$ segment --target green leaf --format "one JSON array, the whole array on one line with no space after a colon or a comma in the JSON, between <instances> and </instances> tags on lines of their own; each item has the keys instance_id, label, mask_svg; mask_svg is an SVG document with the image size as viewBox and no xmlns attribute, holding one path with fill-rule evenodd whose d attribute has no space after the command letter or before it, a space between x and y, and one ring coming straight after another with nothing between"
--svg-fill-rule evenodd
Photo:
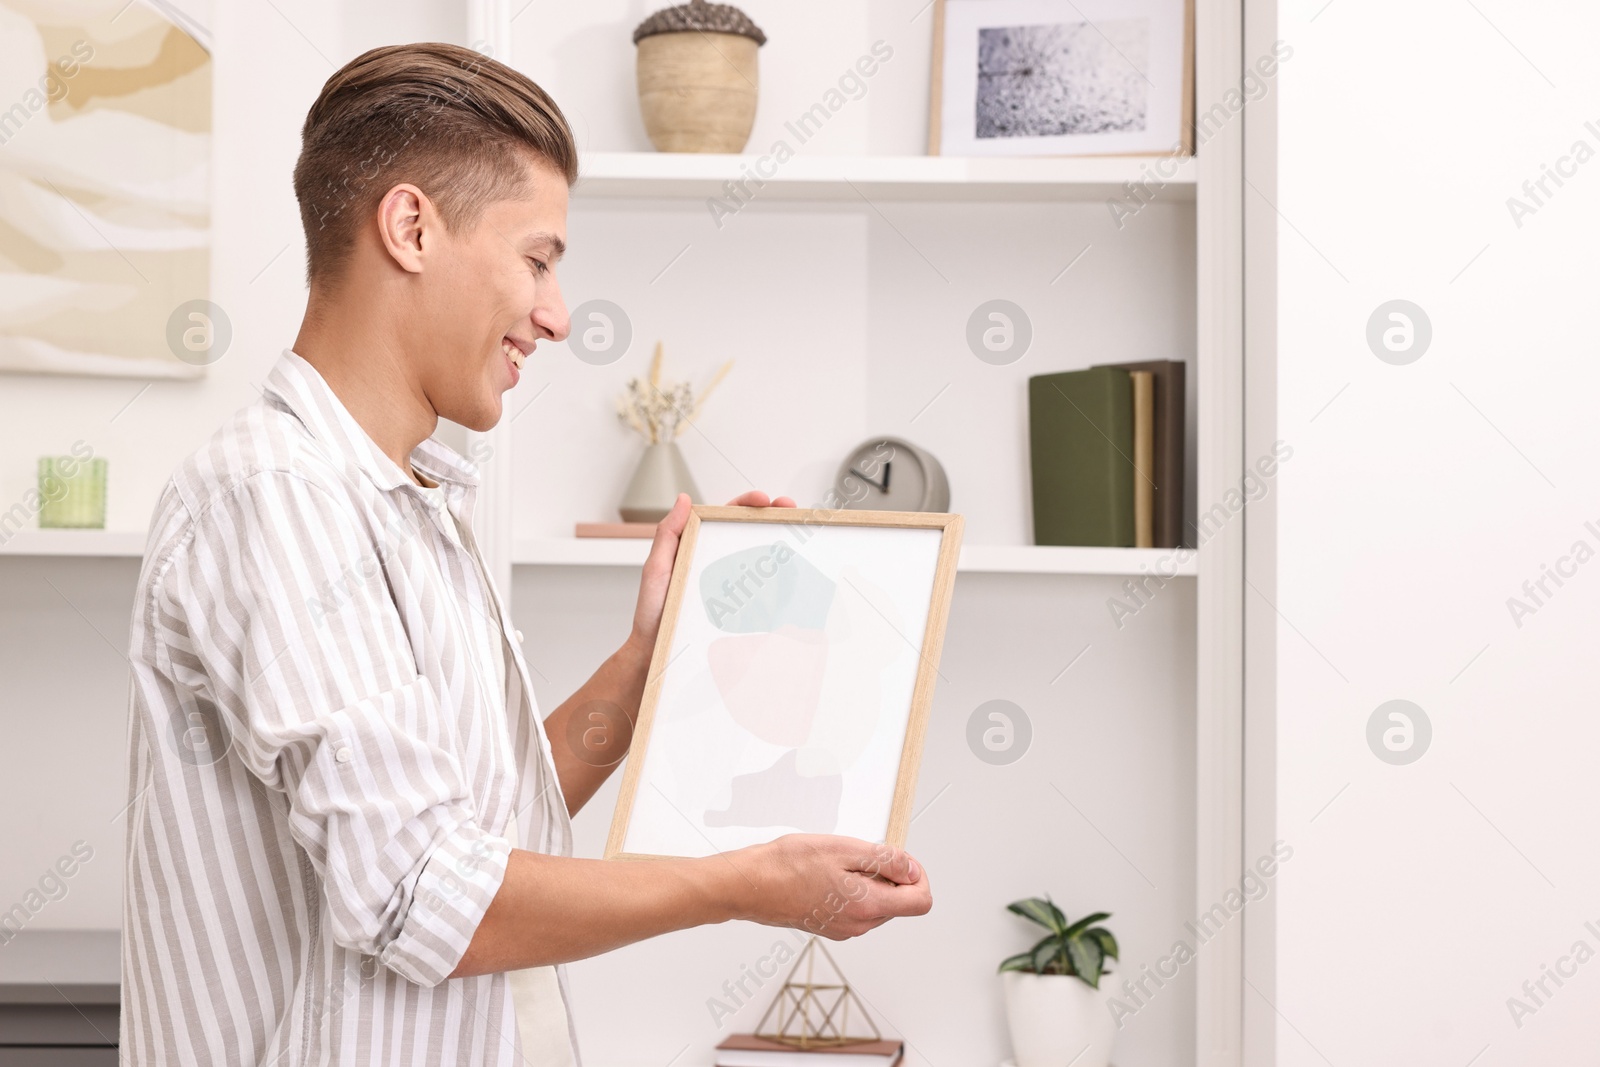
<instances>
[{"instance_id":1,"label":"green leaf","mask_svg":"<svg viewBox=\"0 0 1600 1067\"><path fill-rule=\"evenodd\" d=\"M1077 936L1094 924L1110 917L1110 913L1099 912L1090 915L1077 921L1059 932L1064 936L1069 937Z\"/></svg>"},{"instance_id":2,"label":"green leaf","mask_svg":"<svg viewBox=\"0 0 1600 1067\"><path fill-rule=\"evenodd\" d=\"M1084 936L1091 937L1098 943L1104 956L1119 960L1119 948L1116 940L1109 930L1102 927L1098 927L1085 931Z\"/></svg>"},{"instance_id":3,"label":"green leaf","mask_svg":"<svg viewBox=\"0 0 1600 1067\"><path fill-rule=\"evenodd\" d=\"M1035 973L1043 974L1047 973L1050 966L1058 960L1065 964L1066 960L1060 939L1053 935L1048 935L1035 945L1030 952L1033 962L1033 969Z\"/></svg>"},{"instance_id":4,"label":"green leaf","mask_svg":"<svg viewBox=\"0 0 1600 1067\"><path fill-rule=\"evenodd\" d=\"M1099 943L1092 939L1073 938L1066 940L1065 945L1075 973L1093 987L1097 988L1103 964L1103 954Z\"/></svg>"},{"instance_id":5,"label":"green leaf","mask_svg":"<svg viewBox=\"0 0 1600 1067\"><path fill-rule=\"evenodd\" d=\"M1028 972L1033 970L1033 954L1031 951L1018 954L1008 958L1002 962L997 973L1003 973L1009 971L1019 971Z\"/></svg>"},{"instance_id":6,"label":"green leaf","mask_svg":"<svg viewBox=\"0 0 1600 1067\"><path fill-rule=\"evenodd\" d=\"M1007 910L1035 922L1057 934L1065 933L1067 925L1066 916L1049 899L1031 898L1014 902L1007 906Z\"/></svg>"}]
</instances>

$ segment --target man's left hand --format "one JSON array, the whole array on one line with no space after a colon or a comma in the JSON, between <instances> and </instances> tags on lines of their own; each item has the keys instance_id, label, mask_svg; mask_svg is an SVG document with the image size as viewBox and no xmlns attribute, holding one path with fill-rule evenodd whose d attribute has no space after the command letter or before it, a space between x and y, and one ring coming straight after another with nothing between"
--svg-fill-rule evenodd
<instances>
[{"instance_id":1,"label":"man's left hand","mask_svg":"<svg viewBox=\"0 0 1600 1067\"><path fill-rule=\"evenodd\" d=\"M671 511L659 522L649 554L644 564L630 643L647 659L653 651L663 612L665 600L681 536L690 515L691 497L680 492ZM795 501L786 495L772 499L764 492L751 490L730 501L728 506L765 507L795 507Z\"/></svg>"}]
</instances>

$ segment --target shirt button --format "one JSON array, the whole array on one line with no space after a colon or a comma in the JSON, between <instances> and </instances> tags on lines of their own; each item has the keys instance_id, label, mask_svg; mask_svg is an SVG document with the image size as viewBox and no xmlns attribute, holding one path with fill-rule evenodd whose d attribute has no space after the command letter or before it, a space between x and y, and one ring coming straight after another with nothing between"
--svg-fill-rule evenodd
<instances>
[{"instance_id":1,"label":"shirt button","mask_svg":"<svg viewBox=\"0 0 1600 1067\"><path fill-rule=\"evenodd\" d=\"M516 640L519 644L524 643L525 638L523 633L519 628L513 632Z\"/></svg>"},{"instance_id":2,"label":"shirt button","mask_svg":"<svg viewBox=\"0 0 1600 1067\"><path fill-rule=\"evenodd\" d=\"M350 747L341 747L335 751L335 758L338 763L348 763L352 757L352 753Z\"/></svg>"}]
</instances>

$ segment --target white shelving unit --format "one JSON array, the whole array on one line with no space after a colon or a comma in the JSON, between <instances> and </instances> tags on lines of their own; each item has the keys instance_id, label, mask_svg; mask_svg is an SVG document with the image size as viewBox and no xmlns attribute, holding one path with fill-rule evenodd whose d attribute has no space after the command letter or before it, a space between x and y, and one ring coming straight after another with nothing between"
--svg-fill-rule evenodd
<instances>
[{"instance_id":1,"label":"white shelving unit","mask_svg":"<svg viewBox=\"0 0 1600 1067\"><path fill-rule=\"evenodd\" d=\"M723 314L756 339L739 372L757 376L757 405L814 406L833 421L819 428L787 423L786 447L820 462L843 452L838 436L913 415L958 372L938 369L938 353L921 362L897 361L896 349L928 350L920 319L996 296L1011 264L1042 248L1049 257L1026 267L1042 280L1026 293L1047 318L1070 306L1074 330L1051 318L1057 346L1009 383L1042 369L1111 361L1121 338L1140 337L1141 317L1173 322L1188 361L1193 458L1189 495L1203 510L1235 488L1243 468L1243 120L1210 133L1196 158L1175 162L1149 157L971 159L810 151L780 163L761 157L758 137L745 155L670 155L637 151L586 151L572 205L586 241L605 245L609 270L567 290L620 302L647 325L634 342L647 346L667 320L669 364L677 337L706 337L676 310L685 304L715 310L707 285L744 297ZM1147 892L1174 909L1136 932L1148 940L1203 912L1237 882L1243 859L1242 522L1230 522L1196 551L1066 548L977 542L962 549L963 574L1055 576L1049 583L972 581L963 595L973 614L946 642L945 659L962 703L1036 685L1041 727L1093 744L1082 731L1119 731L1124 683L1140 689L1146 725L1169 724L1180 737L1147 736L1102 752L1115 777L1150 773L1163 749L1185 753L1169 777L1117 793L1125 808L1177 777L1185 784L1150 808L1148 840L1187 854L1162 885L1129 870L1123 922ZM552 657L585 660L603 632L592 612L622 611L630 598L626 570L642 563L649 542L562 537L570 522L607 518L599 493L571 515L528 506L529 500L566 503L568 483L534 482L540 467L607 447L603 439L571 433L605 415L604 398L622 381L592 370L560 379L562 411L542 405L520 425L525 435L543 418L559 427L519 454L507 421L471 442L486 454L517 458L487 465L479 517L479 539L528 628L530 645L549 641ZM1185 971L1195 997L1163 1030L1160 1056L1119 1050L1117 1062L1240 1067L1243 922L1220 930ZM1195 0L1195 99L1220 101L1241 78L1242 0ZM1027 538L1016 521L1027 484L1002 465L965 472L961 509L978 516L1012 508L999 539ZM794 346L759 345L765 320L801 328L799 309L848 310L843 341L796 356ZM1178 597L1121 631L1106 621L1107 597L1119 597L1123 576L1177 577ZM596 95L578 103L612 148L638 138L614 120L632 109L631 75L578 80ZM471 33L529 72L562 69L558 52L519 56L504 3L474 0ZM586 972L597 986L644 989L675 963L646 943ZM1103 241L1103 204L1154 178L1159 208L1123 235ZM811 219L849 249L849 285L869 295L858 308L824 278L832 248L808 243ZM728 198L743 180L739 196L757 209L723 231L701 218L703 236L681 230L701 201ZM972 425L1010 431L1018 409L993 404L994 377L965 382L987 407ZM1043 764L1065 765L1065 750L1050 749L1033 769L1005 781L1039 788L1022 803L1055 804ZM741 422L705 461L745 460L741 445L785 431ZM960 838L970 849L1019 849L1000 827L966 824ZM602 1067L675 1051L613 1037ZM889 1022L914 1021L923 1035L938 1033L947 1013L900 1006ZM600 34L599 18L563 12L547 36ZM881 383L921 375L897 417ZM1070 829L1124 845L1127 827L1073 825ZM1000 782L983 778L943 816L957 826L975 791ZM1009 855L998 862L1010 876L1037 869L1034 860ZM947 454L976 439L967 428L942 444ZM937 420L938 407L911 430L923 442ZM794 286L790 306L755 297ZM1164 222L1188 212L1193 226L1180 234ZM985 477L1005 494L968 495ZM758 362L788 358L786 378ZM756 473L776 467L766 453L748 464ZM838 393L818 396L817 380L839 381ZM962 985L963 1003L993 990ZM837 218L860 207L861 229ZM1079 634L1100 626L1092 652ZM714 955L735 959L730 939Z\"/></svg>"}]
</instances>

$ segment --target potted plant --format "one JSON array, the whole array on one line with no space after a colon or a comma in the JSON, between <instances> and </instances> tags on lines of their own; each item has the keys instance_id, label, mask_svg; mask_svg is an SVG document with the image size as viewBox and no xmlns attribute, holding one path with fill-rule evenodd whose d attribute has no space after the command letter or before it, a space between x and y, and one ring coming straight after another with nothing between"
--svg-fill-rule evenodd
<instances>
[{"instance_id":1,"label":"potted plant","mask_svg":"<svg viewBox=\"0 0 1600 1067\"><path fill-rule=\"evenodd\" d=\"M1109 993L1099 988L1100 977L1107 972L1107 961L1119 959L1116 939L1107 928L1096 925L1110 916L1099 911L1070 924L1064 913L1047 898L1020 899L1006 909L1044 927L1049 933L1029 950L1007 958L999 965L1016 1067L1107 1067L1116 1030L1107 1002Z\"/></svg>"}]
</instances>

